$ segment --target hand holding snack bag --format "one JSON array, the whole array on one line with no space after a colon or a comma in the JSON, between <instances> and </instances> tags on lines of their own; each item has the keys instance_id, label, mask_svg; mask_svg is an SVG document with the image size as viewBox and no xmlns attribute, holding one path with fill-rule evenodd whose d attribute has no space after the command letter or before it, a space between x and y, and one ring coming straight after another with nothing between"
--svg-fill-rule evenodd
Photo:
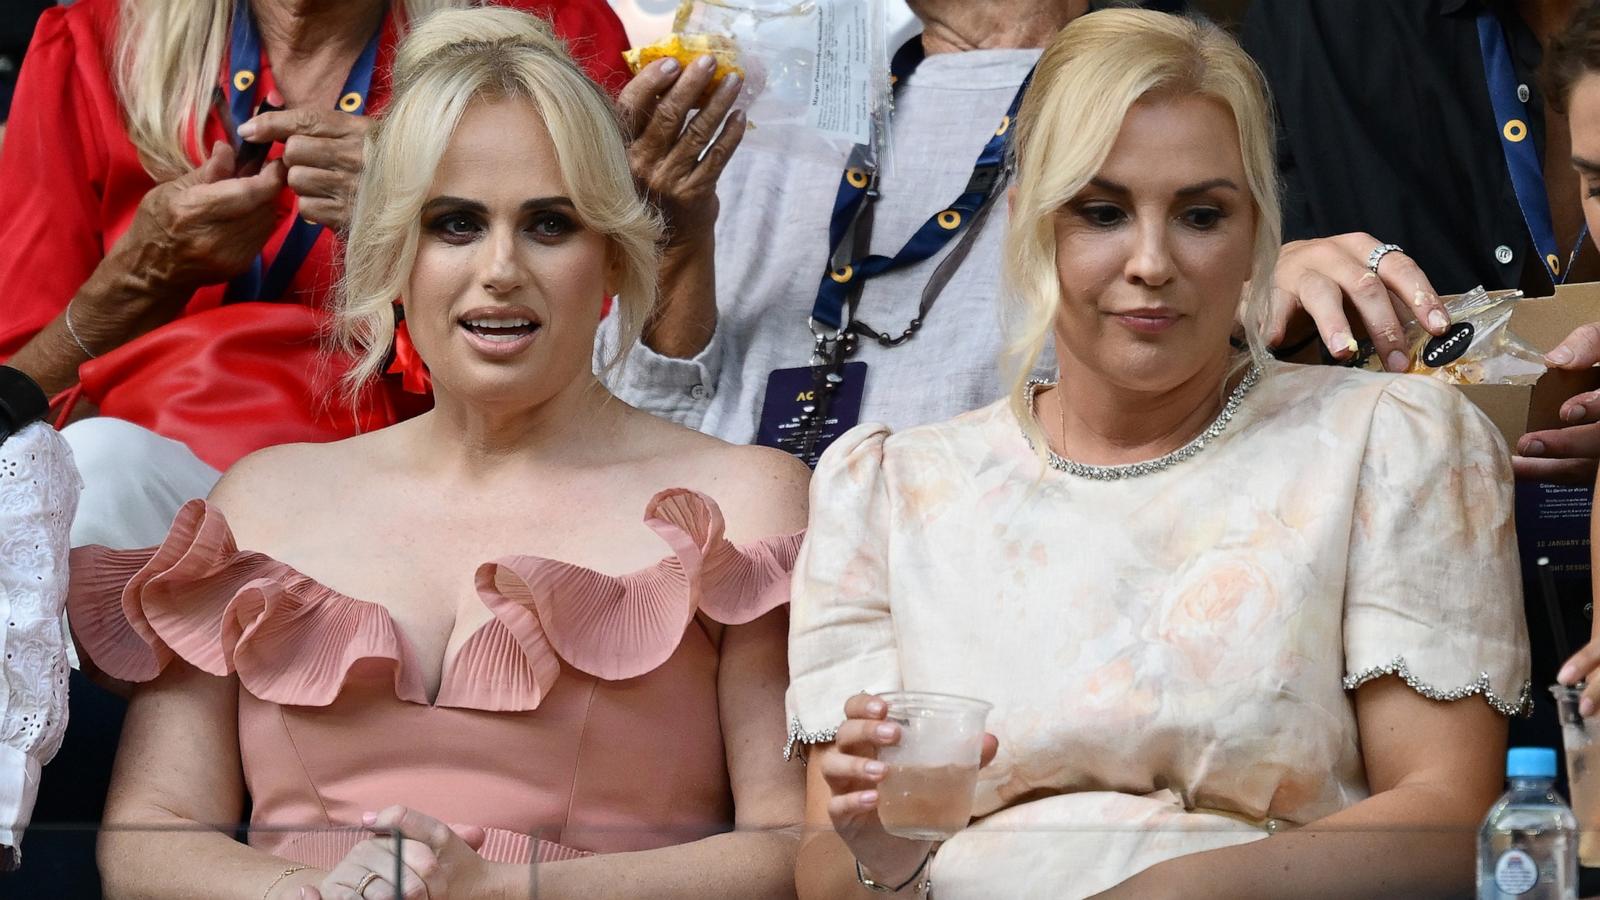
<instances>
[{"instance_id":1,"label":"hand holding snack bag","mask_svg":"<svg viewBox=\"0 0 1600 900\"><path fill-rule=\"evenodd\" d=\"M1456 385L1501 384L1533 384L1547 371L1547 364L1542 354L1510 331L1508 326L1516 303L1524 297L1521 291L1499 291L1491 293L1480 286L1445 303L1452 324L1440 335L1430 334L1417 322L1407 324L1406 335L1410 360L1408 374L1426 375ZM1366 368L1381 372L1382 366L1375 356L1367 361Z\"/></svg>"},{"instance_id":2,"label":"hand holding snack bag","mask_svg":"<svg viewBox=\"0 0 1600 900\"><path fill-rule=\"evenodd\" d=\"M659 59L673 59L681 69L687 69L703 57L710 56L714 61L714 70L709 84L694 105L697 109L710 102L715 91L729 75L745 76L737 44L732 38L711 34L682 34L674 32L651 44L625 51L623 57L635 74Z\"/></svg>"},{"instance_id":3,"label":"hand holding snack bag","mask_svg":"<svg viewBox=\"0 0 1600 900\"><path fill-rule=\"evenodd\" d=\"M651 57L618 96L618 107L628 139L629 166L644 197L661 212L666 228L666 251L710 252L718 210L716 182L746 133L744 113L732 110L743 86L742 74L723 57L705 53L687 55L694 43L674 39L670 45L632 51L640 60Z\"/></svg>"},{"instance_id":4,"label":"hand holding snack bag","mask_svg":"<svg viewBox=\"0 0 1600 900\"><path fill-rule=\"evenodd\" d=\"M746 82L738 105L747 112L753 134L787 150L802 149L819 140L834 151L871 140L874 125L886 119L891 101L886 40L887 23L883 0L681 0L670 35L625 55L635 72L642 72L658 59L673 59L684 69L705 55L715 59L713 79L697 105L705 105L728 76L741 75Z\"/></svg>"}]
</instances>

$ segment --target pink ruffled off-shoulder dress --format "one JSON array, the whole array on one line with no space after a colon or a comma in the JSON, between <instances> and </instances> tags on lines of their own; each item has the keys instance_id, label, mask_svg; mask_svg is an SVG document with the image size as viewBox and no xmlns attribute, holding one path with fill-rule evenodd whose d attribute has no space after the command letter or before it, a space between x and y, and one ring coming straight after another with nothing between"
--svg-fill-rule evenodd
<instances>
[{"instance_id":1,"label":"pink ruffled off-shoulder dress","mask_svg":"<svg viewBox=\"0 0 1600 900\"><path fill-rule=\"evenodd\" d=\"M519 555L486 563L476 573L477 594L493 615L447 663L437 698L430 704L411 649L383 606L340 594L267 555L238 549L221 512L196 499L182 508L162 546L129 552L89 546L73 551L69 609L76 637L97 666L117 679L149 682L175 659L239 683L238 726L243 775L251 800L250 845L297 863L329 868L368 835L359 826L363 812L402 803L443 821L485 827L484 857L497 862L548 861L680 844L731 829L733 806L718 711L718 624L745 624L785 603L800 534L736 545L726 540L720 509L705 495L678 488L653 497L644 516L670 552L653 567L618 577L550 559Z\"/></svg>"}]
</instances>

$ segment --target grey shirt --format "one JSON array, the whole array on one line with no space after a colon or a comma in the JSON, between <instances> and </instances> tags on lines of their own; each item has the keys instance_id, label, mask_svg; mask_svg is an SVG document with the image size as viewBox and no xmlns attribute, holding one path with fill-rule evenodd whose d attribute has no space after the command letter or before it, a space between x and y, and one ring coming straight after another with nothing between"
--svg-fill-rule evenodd
<instances>
[{"instance_id":1,"label":"grey shirt","mask_svg":"<svg viewBox=\"0 0 1600 900\"><path fill-rule=\"evenodd\" d=\"M641 345L607 379L613 391L629 403L734 443L754 441L769 374L775 369L807 366L814 345L808 323L819 280L829 264L828 230L846 152L780 149L749 141L734 156L719 183L721 210L716 232L717 328L708 346L692 359L667 358ZM986 50L928 56L898 93L871 240L871 252L893 256L919 227L963 192L978 154L1000 124L1020 84L1038 58L1039 50ZM1001 260L1007 210L1002 199L976 236L969 255L946 286L919 334L896 349L862 341L854 358L868 364L861 420L884 423L896 430L943 419L988 404L1002 395ZM916 315L925 283L954 242L935 257L867 282L857 317L884 332L899 334ZM600 354L616 344L610 323L601 330Z\"/></svg>"}]
</instances>

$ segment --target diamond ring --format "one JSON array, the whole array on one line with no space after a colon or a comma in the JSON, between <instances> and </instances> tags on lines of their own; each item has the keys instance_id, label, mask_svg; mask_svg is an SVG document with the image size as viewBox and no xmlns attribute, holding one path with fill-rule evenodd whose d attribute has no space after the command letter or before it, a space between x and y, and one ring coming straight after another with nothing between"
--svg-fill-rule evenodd
<instances>
[{"instance_id":1,"label":"diamond ring","mask_svg":"<svg viewBox=\"0 0 1600 900\"><path fill-rule=\"evenodd\" d=\"M1404 252L1400 246L1387 242L1376 247L1369 253L1367 260L1367 267L1373 274L1377 274L1379 265L1383 257L1392 252Z\"/></svg>"}]
</instances>

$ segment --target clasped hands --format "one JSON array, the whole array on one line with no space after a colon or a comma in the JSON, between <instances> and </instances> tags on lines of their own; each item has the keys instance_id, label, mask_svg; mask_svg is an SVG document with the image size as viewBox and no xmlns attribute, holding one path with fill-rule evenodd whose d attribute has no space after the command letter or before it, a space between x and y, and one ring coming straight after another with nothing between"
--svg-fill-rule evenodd
<instances>
[{"instance_id":1,"label":"clasped hands","mask_svg":"<svg viewBox=\"0 0 1600 900\"><path fill-rule=\"evenodd\" d=\"M476 852L486 839L482 827L447 824L404 806L391 806L380 812L365 814L362 824L379 834L358 844L315 886L300 886L285 896L299 900L442 900L480 896L488 876L488 863Z\"/></svg>"}]
</instances>

